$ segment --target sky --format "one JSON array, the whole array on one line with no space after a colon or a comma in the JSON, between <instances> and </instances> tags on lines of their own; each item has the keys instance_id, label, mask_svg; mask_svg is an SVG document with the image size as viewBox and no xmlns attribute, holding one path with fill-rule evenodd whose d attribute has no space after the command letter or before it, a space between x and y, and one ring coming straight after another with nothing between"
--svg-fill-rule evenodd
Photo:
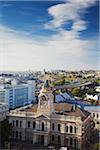
<instances>
[{"instance_id":1,"label":"sky","mask_svg":"<svg viewBox=\"0 0 100 150\"><path fill-rule=\"evenodd\" d=\"M21 0L13 1L7 1L3 0L5 1L0 1L0 71L13 71L36 70L44 70L42 69L50 70L61 69L70 70L99 69L99 43L98 39L99 27L99 4L98 0L50 0L38 1L40 0L34 1L19 1Z\"/></svg>"}]
</instances>

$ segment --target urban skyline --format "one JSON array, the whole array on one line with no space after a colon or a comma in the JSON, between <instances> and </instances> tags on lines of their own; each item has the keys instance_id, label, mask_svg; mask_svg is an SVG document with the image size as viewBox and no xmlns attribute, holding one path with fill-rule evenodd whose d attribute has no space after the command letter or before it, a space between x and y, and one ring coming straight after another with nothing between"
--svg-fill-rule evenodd
<instances>
[{"instance_id":1,"label":"urban skyline","mask_svg":"<svg viewBox=\"0 0 100 150\"><path fill-rule=\"evenodd\" d=\"M76 1L68 0L59 1L54 1L11 1L0 1L1 10L0 21L0 41L1 45L0 52L0 71L18 71L31 69L32 70L40 70L44 68L49 69L47 70L58 69L76 70L83 69L95 69L95 70L99 68L99 45L98 41L99 23L99 4L97 0L74 0Z\"/></svg>"}]
</instances>

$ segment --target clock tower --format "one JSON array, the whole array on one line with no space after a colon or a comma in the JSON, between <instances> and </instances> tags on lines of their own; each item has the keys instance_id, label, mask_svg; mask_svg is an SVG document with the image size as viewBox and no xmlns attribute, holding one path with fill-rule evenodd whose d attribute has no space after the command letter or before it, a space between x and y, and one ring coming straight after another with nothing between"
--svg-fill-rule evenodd
<instances>
[{"instance_id":1,"label":"clock tower","mask_svg":"<svg viewBox=\"0 0 100 150\"><path fill-rule=\"evenodd\" d=\"M38 97L38 104L37 113L50 114L54 112L54 95L53 95L48 81L47 79L43 86L41 91L40 92L40 93Z\"/></svg>"}]
</instances>

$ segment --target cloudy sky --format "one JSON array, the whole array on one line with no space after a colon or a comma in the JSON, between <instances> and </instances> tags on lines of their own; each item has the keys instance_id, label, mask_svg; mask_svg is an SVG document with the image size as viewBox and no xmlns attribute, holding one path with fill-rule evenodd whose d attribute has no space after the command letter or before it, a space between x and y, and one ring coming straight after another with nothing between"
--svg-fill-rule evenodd
<instances>
[{"instance_id":1,"label":"cloudy sky","mask_svg":"<svg viewBox=\"0 0 100 150\"><path fill-rule=\"evenodd\" d=\"M0 70L5 71L11 71L30 70L28 69L35 70L41 70L44 68L48 70L59 69L73 70L88 69L99 69L99 51L98 42L99 20L98 16L99 12L99 5L97 0L55 0L57 1L49 0L45 0L43 1L0 1Z\"/></svg>"}]
</instances>

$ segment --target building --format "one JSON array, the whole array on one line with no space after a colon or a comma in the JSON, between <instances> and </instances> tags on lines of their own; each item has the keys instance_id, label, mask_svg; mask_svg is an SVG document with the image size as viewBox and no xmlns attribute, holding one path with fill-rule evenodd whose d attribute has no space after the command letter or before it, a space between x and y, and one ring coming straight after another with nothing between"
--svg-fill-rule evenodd
<instances>
[{"instance_id":1,"label":"building","mask_svg":"<svg viewBox=\"0 0 100 150\"><path fill-rule=\"evenodd\" d=\"M42 145L46 146L51 145L55 145L60 146L67 147L71 150L71 148L79 150L83 148L85 145L88 140L89 142L91 130L91 118L90 113L84 110L82 110L77 106L73 104L63 103L54 103L54 96L47 80L46 82L42 88L38 97L38 104L26 106L18 109L12 110L9 114L9 121L12 125L12 132L11 139L18 141L18 140L28 142L33 144L34 145Z\"/></svg>"},{"instance_id":2,"label":"building","mask_svg":"<svg viewBox=\"0 0 100 150\"><path fill-rule=\"evenodd\" d=\"M0 102L5 103L7 104L10 109L13 109L17 107L23 106L27 104L30 104L34 99L35 101L35 81L33 80L27 81L27 83L18 83L18 81L16 80L14 80L10 83L12 84L4 84L0 86Z\"/></svg>"},{"instance_id":3,"label":"building","mask_svg":"<svg viewBox=\"0 0 100 150\"><path fill-rule=\"evenodd\" d=\"M83 108L85 109L85 110L91 113L91 117L93 118L95 130L96 128L100 133L100 106L87 106Z\"/></svg>"}]
</instances>

